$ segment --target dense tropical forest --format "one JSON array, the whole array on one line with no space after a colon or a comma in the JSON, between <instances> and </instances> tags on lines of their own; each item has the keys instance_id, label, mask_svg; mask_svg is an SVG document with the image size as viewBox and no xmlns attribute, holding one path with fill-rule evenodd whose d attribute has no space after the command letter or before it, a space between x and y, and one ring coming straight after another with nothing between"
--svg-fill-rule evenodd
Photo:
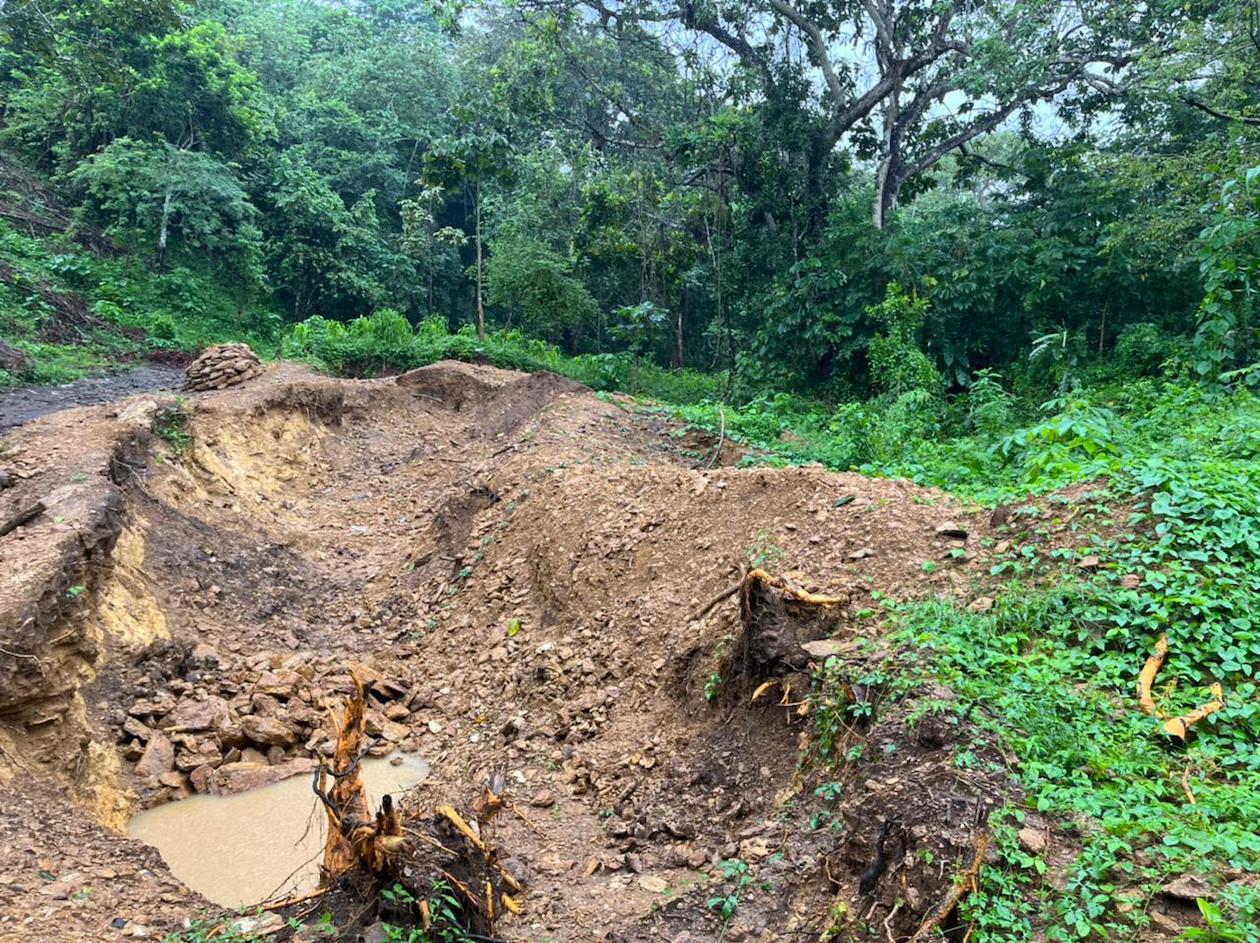
<instances>
[{"instance_id":1,"label":"dense tropical forest","mask_svg":"<svg viewBox=\"0 0 1260 943\"><path fill-rule=\"evenodd\" d=\"M1253 3L847 3L812 5L542 2L448 6L402 0L324 3L271 0L18 1L5 7L0 64L4 148L73 208L73 227L103 232L116 248L108 272L63 253L51 273L87 295L101 319L143 326L151 343L197 343L206 319L273 340L298 321L303 345L335 345L352 318L394 311L415 326L435 317L445 330L516 331L573 355L613 356L612 372L637 362L728 375L734 391L786 390L832 400L916 391L963 392L986 370L1042 393L1085 371L1154 376L1168 363L1209 378L1249 362L1254 348L1250 287L1256 226L1256 91L1260 32ZM37 255L13 219L6 255ZM26 318L6 311L4 332L20 341ZM6 302L22 307L22 286L6 278Z\"/></svg>"},{"instance_id":2,"label":"dense tropical forest","mask_svg":"<svg viewBox=\"0 0 1260 943\"><path fill-rule=\"evenodd\" d=\"M1257 942L1260 923L1260 711L1253 677L1260 650L1253 605L1260 592L1260 423L1257 289L1260 285L1260 7L1249 0L956 2L952 0L484 0L8 0L0 21L0 335L18 354L0 374L0 387L65 381L108 366L192 353L215 340L247 340L262 357L304 358L331 372L368 377L451 358L559 372L740 444L749 464L809 464L910 479L1001 508L1035 494L1080 526L1079 546L1000 555L991 575L1012 580L1008 594L980 610L888 600L886 614L909 655L894 686L936 677L977 704L1018 771L1023 800L995 819L1003 867L986 867L963 909L971 940L1145 939L1145 905L1129 892L1189 872L1245 878L1200 901L1202 924L1178 939ZM1223 683L1226 703L1188 746L1155 739L1145 714L1120 710L1156 637L1168 635L1170 699L1188 711ZM1015 836L1028 809L1075 823L1082 850L1054 881Z\"/></svg>"}]
</instances>

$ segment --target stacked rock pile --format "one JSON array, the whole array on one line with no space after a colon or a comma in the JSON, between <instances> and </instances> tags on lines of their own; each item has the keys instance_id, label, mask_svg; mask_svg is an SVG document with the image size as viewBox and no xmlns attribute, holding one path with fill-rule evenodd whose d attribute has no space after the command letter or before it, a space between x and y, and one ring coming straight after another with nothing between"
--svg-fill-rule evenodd
<instances>
[{"instance_id":1,"label":"stacked rock pile","mask_svg":"<svg viewBox=\"0 0 1260 943\"><path fill-rule=\"evenodd\" d=\"M245 343L229 343L209 347L187 368L184 389L192 391L203 391L224 389L261 375L264 368L258 357Z\"/></svg>"}]
</instances>

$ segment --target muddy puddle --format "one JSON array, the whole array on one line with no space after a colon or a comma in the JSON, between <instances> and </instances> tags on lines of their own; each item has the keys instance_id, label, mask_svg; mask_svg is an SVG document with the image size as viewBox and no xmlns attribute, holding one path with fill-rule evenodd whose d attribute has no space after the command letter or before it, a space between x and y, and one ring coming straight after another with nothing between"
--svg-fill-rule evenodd
<instances>
[{"instance_id":1,"label":"muddy puddle","mask_svg":"<svg viewBox=\"0 0 1260 943\"><path fill-rule=\"evenodd\" d=\"M176 877L214 903L231 908L244 907L268 899L313 889L316 885L325 832L326 819L311 788L311 776L301 775L235 796L195 796L141 812L128 823L128 835L156 847ZM374 809L385 793L399 794L426 779L430 767L419 756L396 754L390 757L364 760L360 768Z\"/></svg>"}]
</instances>

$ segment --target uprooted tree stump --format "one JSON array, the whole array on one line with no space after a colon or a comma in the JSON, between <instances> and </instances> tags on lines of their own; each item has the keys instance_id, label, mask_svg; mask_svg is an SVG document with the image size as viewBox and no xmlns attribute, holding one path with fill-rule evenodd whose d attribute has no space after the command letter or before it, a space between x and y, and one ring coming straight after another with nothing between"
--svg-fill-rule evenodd
<instances>
[{"instance_id":1,"label":"uprooted tree stump","mask_svg":"<svg viewBox=\"0 0 1260 943\"><path fill-rule=\"evenodd\" d=\"M810 593L760 568L753 568L745 575L739 585L740 618L744 628L730 651L722 672L724 679L738 676L754 683L805 670L812 658L809 646L832 635L840 620L839 607L848 602L847 596L829 596Z\"/></svg>"},{"instance_id":2,"label":"uprooted tree stump","mask_svg":"<svg viewBox=\"0 0 1260 943\"><path fill-rule=\"evenodd\" d=\"M321 868L321 893L336 887L367 897L365 913L370 916L381 909L392 923L402 922L436 932L456 931L473 940L494 940L495 926L504 913L521 913L521 884L500 865L498 850L485 838L490 821L509 801L500 782L492 782L473 804L473 813L467 818L452 805L440 804L428 812L401 808L387 795L373 814L359 766L375 743L365 732L366 700L362 677L354 673L355 690L338 725L336 750L329 765L319 764L312 785L326 812L328 831Z\"/></svg>"}]
</instances>

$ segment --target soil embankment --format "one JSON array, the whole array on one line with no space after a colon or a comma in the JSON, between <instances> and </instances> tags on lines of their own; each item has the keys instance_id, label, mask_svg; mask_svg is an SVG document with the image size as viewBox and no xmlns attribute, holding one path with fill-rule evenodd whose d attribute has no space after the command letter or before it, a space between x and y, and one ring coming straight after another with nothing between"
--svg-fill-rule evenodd
<instances>
[{"instance_id":1,"label":"soil embankment","mask_svg":"<svg viewBox=\"0 0 1260 943\"><path fill-rule=\"evenodd\" d=\"M676 427L558 378L446 362L394 379L343 382L282 365L237 390L189 395L186 407L158 395L54 413L0 439L0 464L15 484L0 493L0 522L39 502L45 509L0 542L0 857L0 939L154 938L210 905L176 881L153 851L119 833L134 810L199 794L230 793L308 771L335 743L328 719L353 689L349 669L360 666L369 683L367 729L379 752L416 752L433 766L417 797L467 794L501 776L516 812L497 817L494 836L522 887L524 912L497 927L504 940L704 940L724 931L710 897L737 894L725 939L783 939L856 920L905 939L928 918L972 859L987 816L1007 792L999 761L961 770L951 759L969 737L966 723L947 723L949 691L930 690L889 712L840 710L833 732L838 752L865 743L826 791L797 761L819 729L799 704L829 654L837 654L864 696L880 663L879 599L978 593L987 519L928 488L811 468L745 469L716 464ZM832 599L825 618L745 592L708 604L753 566ZM717 861L744 862L751 881L725 876ZM768 680L776 691L750 702Z\"/></svg>"}]
</instances>

